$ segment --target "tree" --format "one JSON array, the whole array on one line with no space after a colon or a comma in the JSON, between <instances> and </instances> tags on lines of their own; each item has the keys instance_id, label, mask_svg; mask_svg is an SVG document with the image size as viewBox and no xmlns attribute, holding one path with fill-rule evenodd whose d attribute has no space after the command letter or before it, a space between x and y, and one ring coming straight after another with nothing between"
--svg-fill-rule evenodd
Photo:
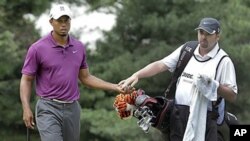
<instances>
[{"instance_id":1,"label":"tree","mask_svg":"<svg viewBox=\"0 0 250 141\"><path fill-rule=\"evenodd\" d=\"M172 0L161 0L149 1L139 0L135 1L123 0L106 0L105 2L100 0L89 1L94 10L104 8L116 9L117 18L115 27L109 32L105 32L105 40L98 41L96 51L89 57L94 60L96 65L92 68L92 72L107 80L116 82L129 76L134 72L151 62L162 58L171 52L182 43L191 40L196 40L197 36L194 30L198 25L201 18L206 17L215 17L221 21L222 33L220 43L222 48L228 52L235 64L238 85L240 89L238 99L236 103L228 103L227 109L231 112L236 114L241 122L248 122L250 113L246 110L249 105L249 101L247 97L249 79L247 73L248 68L247 55L249 53L248 30L249 26L248 21L249 13L249 2L245 0L241 1L227 0L182 0L178 1ZM145 89L147 93L153 96L161 94L166 87L167 81L169 74L162 74L152 78L144 79L137 84L135 88L141 88Z\"/></svg>"},{"instance_id":2,"label":"tree","mask_svg":"<svg viewBox=\"0 0 250 141\"><path fill-rule=\"evenodd\" d=\"M247 96L249 90L248 86L250 82L248 72L250 66L248 61L249 55L249 48L248 35L250 35L248 30L250 25L248 20L250 3L248 0L237 1L233 0L158 0L151 1L139 0L132 1L130 0L89 0L83 1L79 0L63 1L58 0L55 2L68 2L75 5L91 5L90 10L101 10L105 7L107 12L112 12L117 15L116 24L112 30L104 33L104 40L97 41L97 47L95 52L88 50L88 61L91 73L105 80L116 83L126 78L136 71L149 63L164 57L180 45L190 40L196 40L196 33L193 29L197 27L201 18L209 16L217 18L221 21L222 33L220 43L222 48L228 52L235 64L239 89L239 94L237 102L228 104L229 111L236 114L243 123L249 122L250 113L246 109L250 106L250 101ZM23 134L24 129L19 98L19 82L21 74L20 72L27 48L32 43L40 36L34 25L34 21L28 17L36 18L50 8L52 1L44 0L18 0L14 1L0 1L0 28L2 32L0 36L0 49L2 50L0 56L0 109L1 137L9 131L13 131ZM80 102L83 108L81 122L82 126L81 137L96 140L127 140L134 140L135 136L140 140L151 140L156 139L150 136L160 134L154 130L146 135L138 128L134 119L124 121L118 119L112 106L115 94L113 92L94 90L81 86L81 97ZM155 77L142 80L134 87L144 89L147 94L154 96L163 94L170 76L169 73L163 73ZM34 108L35 101L35 93L32 98L32 104ZM11 140L21 140L22 136L18 139Z\"/></svg>"}]
</instances>

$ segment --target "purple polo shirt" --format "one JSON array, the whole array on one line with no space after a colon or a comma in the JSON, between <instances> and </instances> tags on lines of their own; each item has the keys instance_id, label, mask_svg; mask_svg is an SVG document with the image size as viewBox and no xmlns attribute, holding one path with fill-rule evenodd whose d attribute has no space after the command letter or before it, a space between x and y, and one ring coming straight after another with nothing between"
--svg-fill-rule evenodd
<instances>
[{"instance_id":1,"label":"purple polo shirt","mask_svg":"<svg viewBox=\"0 0 250 141\"><path fill-rule=\"evenodd\" d=\"M84 69L88 67L86 60L86 53L85 46L79 41L70 36L68 44L65 48L57 44L50 33L50 34L42 38L30 46L26 56L22 70L22 74L30 75L35 76L36 84L36 92L38 96L48 98L55 98L61 100L75 100L79 99L80 94L78 86L78 75L80 69Z\"/></svg>"}]
</instances>

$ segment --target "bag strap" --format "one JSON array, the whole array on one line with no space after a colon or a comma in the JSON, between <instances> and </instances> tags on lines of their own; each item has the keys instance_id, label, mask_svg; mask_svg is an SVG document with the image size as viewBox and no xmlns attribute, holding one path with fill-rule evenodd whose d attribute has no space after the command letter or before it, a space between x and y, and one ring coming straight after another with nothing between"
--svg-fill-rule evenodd
<instances>
[{"instance_id":1,"label":"bag strap","mask_svg":"<svg viewBox=\"0 0 250 141\"><path fill-rule=\"evenodd\" d=\"M179 77L183 71L193 54L194 51L198 45L198 41L189 41L185 43L182 48L180 54L176 67L176 68L173 74L170 82L165 92L165 97L170 98L174 98L175 96L176 83Z\"/></svg>"}]
</instances>

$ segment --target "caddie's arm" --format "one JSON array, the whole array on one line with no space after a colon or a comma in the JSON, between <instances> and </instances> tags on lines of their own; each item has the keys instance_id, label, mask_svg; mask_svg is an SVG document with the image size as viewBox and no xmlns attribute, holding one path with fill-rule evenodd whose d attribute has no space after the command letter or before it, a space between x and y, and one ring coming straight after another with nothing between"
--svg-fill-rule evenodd
<instances>
[{"instance_id":1,"label":"caddie's arm","mask_svg":"<svg viewBox=\"0 0 250 141\"><path fill-rule=\"evenodd\" d=\"M34 76L31 76L23 74L21 79L20 86L20 97L22 105L23 111L23 120L26 126L27 127L33 129L34 129L34 124L35 126L33 114L31 109L30 106L30 99L32 91L32 85L34 78Z\"/></svg>"},{"instance_id":2,"label":"caddie's arm","mask_svg":"<svg viewBox=\"0 0 250 141\"><path fill-rule=\"evenodd\" d=\"M238 90L236 80L235 70L234 66L232 62L229 58L225 58L224 61L222 68L222 72L226 72L225 73L221 78L221 82L217 90L218 95L222 96L226 100L230 102L232 102L236 101Z\"/></svg>"},{"instance_id":3,"label":"caddie's arm","mask_svg":"<svg viewBox=\"0 0 250 141\"><path fill-rule=\"evenodd\" d=\"M228 85L220 84L217 80L211 79L213 78L206 76L208 75L200 75L194 79L194 83L197 87L200 92L206 97L211 100L213 94L219 95L220 96L226 99L227 101L232 102L236 100L236 96L237 94L233 91L232 87L231 89Z\"/></svg>"},{"instance_id":4,"label":"caddie's arm","mask_svg":"<svg viewBox=\"0 0 250 141\"><path fill-rule=\"evenodd\" d=\"M133 87L139 80L139 79L153 76L164 71L168 70L168 67L160 60L149 64L143 68L136 72L131 76L125 80L123 80L120 82L119 83L123 89L130 85Z\"/></svg>"},{"instance_id":5,"label":"caddie's arm","mask_svg":"<svg viewBox=\"0 0 250 141\"><path fill-rule=\"evenodd\" d=\"M230 102L234 102L236 100L237 96L237 95L232 89L225 85L220 84L217 91L218 93L218 95L222 96L224 98L228 101Z\"/></svg>"}]
</instances>

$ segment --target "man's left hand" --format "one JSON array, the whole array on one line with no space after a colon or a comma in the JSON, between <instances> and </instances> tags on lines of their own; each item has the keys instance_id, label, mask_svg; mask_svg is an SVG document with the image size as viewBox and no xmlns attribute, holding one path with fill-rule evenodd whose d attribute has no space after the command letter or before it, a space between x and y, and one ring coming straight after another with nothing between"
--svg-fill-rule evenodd
<instances>
[{"instance_id":1,"label":"man's left hand","mask_svg":"<svg viewBox=\"0 0 250 141\"><path fill-rule=\"evenodd\" d=\"M217 99L217 90L219 86L219 82L215 80L214 80L206 75L200 75L195 78L194 83L199 91L201 93L207 98L211 100L218 100ZM216 99L214 97L216 94Z\"/></svg>"}]
</instances>

